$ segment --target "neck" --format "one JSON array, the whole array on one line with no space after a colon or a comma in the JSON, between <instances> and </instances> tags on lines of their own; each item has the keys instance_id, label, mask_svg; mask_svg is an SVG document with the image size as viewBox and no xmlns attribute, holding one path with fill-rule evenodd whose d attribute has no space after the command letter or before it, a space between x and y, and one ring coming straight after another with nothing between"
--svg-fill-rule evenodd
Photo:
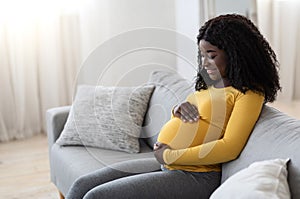
<instances>
[{"instance_id":1,"label":"neck","mask_svg":"<svg viewBox=\"0 0 300 199\"><path fill-rule=\"evenodd\" d=\"M226 87L231 86L231 85L228 79L226 78L222 79L221 79L215 82L214 85L215 88L222 88Z\"/></svg>"}]
</instances>

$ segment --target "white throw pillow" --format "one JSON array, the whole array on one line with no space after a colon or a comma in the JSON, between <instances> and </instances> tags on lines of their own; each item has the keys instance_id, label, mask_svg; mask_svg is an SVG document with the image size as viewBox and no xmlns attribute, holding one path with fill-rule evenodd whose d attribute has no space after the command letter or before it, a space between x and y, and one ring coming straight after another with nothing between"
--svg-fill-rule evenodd
<instances>
[{"instance_id":1,"label":"white throw pillow","mask_svg":"<svg viewBox=\"0 0 300 199\"><path fill-rule=\"evenodd\" d=\"M291 199L290 192L287 180L287 163L290 159L275 159L273 160L268 160L256 162L253 163L248 167L236 173L230 177L211 195L210 199L257 199Z\"/></svg>"},{"instance_id":2,"label":"white throw pillow","mask_svg":"<svg viewBox=\"0 0 300 199\"><path fill-rule=\"evenodd\" d=\"M131 87L107 87L83 85L78 88L76 96L71 108L68 118L63 131L57 141L57 144L62 145L81 145L101 148L135 153L139 152L139 143L138 139L140 135L141 128L148 105L149 100L155 86Z\"/></svg>"}]
</instances>

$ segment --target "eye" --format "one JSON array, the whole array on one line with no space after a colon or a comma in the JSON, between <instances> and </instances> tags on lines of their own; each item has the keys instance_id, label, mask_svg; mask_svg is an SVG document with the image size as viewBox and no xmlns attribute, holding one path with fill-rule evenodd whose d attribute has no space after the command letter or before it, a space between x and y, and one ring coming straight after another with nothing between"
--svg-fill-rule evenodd
<instances>
[{"instance_id":1,"label":"eye","mask_svg":"<svg viewBox=\"0 0 300 199\"><path fill-rule=\"evenodd\" d=\"M210 55L209 57L210 59L214 59L217 55Z\"/></svg>"}]
</instances>

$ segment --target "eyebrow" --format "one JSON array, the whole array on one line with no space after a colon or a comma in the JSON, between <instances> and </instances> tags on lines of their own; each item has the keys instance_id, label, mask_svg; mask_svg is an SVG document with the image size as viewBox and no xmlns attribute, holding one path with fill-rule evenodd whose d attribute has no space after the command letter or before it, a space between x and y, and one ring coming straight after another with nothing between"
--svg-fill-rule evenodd
<instances>
[{"instance_id":1,"label":"eyebrow","mask_svg":"<svg viewBox=\"0 0 300 199\"><path fill-rule=\"evenodd\" d=\"M216 50L208 50L205 52L209 53L212 52L216 52Z\"/></svg>"}]
</instances>

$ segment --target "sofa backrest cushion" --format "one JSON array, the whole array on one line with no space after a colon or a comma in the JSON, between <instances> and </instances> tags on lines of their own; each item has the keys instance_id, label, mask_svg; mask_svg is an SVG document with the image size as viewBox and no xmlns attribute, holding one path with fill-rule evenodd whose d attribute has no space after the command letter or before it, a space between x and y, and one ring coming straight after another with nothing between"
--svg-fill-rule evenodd
<instances>
[{"instance_id":1,"label":"sofa backrest cushion","mask_svg":"<svg viewBox=\"0 0 300 199\"><path fill-rule=\"evenodd\" d=\"M300 121L290 117L274 108L265 105L249 139L245 147L239 157L235 160L222 165L222 182L223 182L235 173L247 167L252 163L257 161L280 158L284 159L289 157L291 160L288 164L288 180L292 197L293 198L300 198L300 154Z\"/></svg>"},{"instance_id":2,"label":"sofa backrest cushion","mask_svg":"<svg viewBox=\"0 0 300 199\"><path fill-rule=\"evenodd\" d=\"M185 100L188 95L194 91L194 82L191 80L187 80L180 76L179 74L168 71L154 71L151 75L148 84L155 85L155 87L148 105L148 109L144 119L144 124L142 130L141 136L151 148L156 141L158 133L164 124L170 119L173 106Z\"/></svg>"}]
</instances>

